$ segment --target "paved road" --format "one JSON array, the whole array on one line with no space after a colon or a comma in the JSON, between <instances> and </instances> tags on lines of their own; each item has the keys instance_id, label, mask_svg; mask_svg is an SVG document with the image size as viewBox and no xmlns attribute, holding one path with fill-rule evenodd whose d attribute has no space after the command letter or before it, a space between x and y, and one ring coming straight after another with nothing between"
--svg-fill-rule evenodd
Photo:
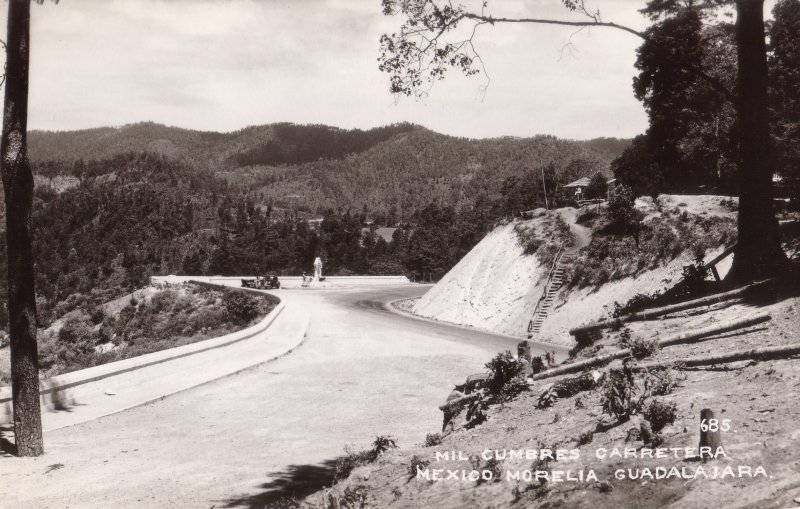
<instances>
[{"instance_id":1,"label":"paved road","mask_svg":"<svg viewBox=\"0 0 800 509\"><path fill-rule=\"evenodd\" d=\"M402 447L422 442L426 434L440 430L441 414L437 408L454 384L469 374L483 370L483 364L498 351L516 348L514 339L417 320L386 311L380 302L423 294L427 287L407 286L386 288L306 291L289 289L280 293L287 306L301 306L313 315L305 343L290 355L246 372L183 392L159 402L45 434L47 455L37 459L0 458L0 499L3 507L260 507L290 480L315 483L330 473L318 465L342 455L345 445L365 449L377 434L394 435Z\"/></svg>"}]
</instances>

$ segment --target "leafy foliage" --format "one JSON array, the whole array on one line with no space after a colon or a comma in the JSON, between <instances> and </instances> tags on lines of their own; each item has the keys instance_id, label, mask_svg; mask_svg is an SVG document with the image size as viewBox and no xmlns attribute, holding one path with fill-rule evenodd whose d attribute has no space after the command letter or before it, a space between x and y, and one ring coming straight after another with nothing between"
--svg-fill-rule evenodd
<instances>
[{"instance_id":1,"label":"leafy foliage","mask_svg":"<svg viewBox=\"0 0 800 509\"><path fill-rule=\"evenodd\" d=\"M616 233L635 233L637 236L641 226L642 214L635 206L635 196L632 190L628 187L624 185L619 185L610 194L606 210L606 216L608 220L608 225L607 230Z\"/></svg>"},{"instance_id":2,"label":"leafy foliage","mask_svg":"<svg viewBox=\"0 0 800 509\"><path fill-rule=\"evenodd\" d=\"M653 399L643 412L643 416L650 424L653 432L658 433L667 425L671 424L675 421L677 412L677 405L673 402L664 402L657 399Z\"/></svg>"},{"instance_id":3,"label":"leafy foliage","mask_svg":"<svg viewBox=\"0 0 800 509\"><path fill-rule=\"evenodd\" d=\"M486 368L490 371L490 376L485 385L489 394L496 400L502 402L507 401L528 388L524 378L525 362L522 360L515 358L510 351L506 351L498 354L486 364Z\"/></svg>"},{"instance_id":4,"label":"leafy foliage","mask_svg":"<svg viewBox=\"0 0 800 509\"><path fill-rule=\"evenodd\" d=\"M246 324L252 321L258 315L260 310L259 301L254 297L246 293L239 291L229 291L224 294L222 302L226 316L231 322L241 324Z\"/></svg>"},{"instance_id":5,"label":"leafy foliage","mask_svg":"<svg viewBox=\"0 0 800 509\"><path fill-rule=\"evenodd\" d=\"M223 292L188 285L177 289L167 289L156 292L147 299L132 299L116 313L105 310L102 305L94 305L90 299L80 299L75 308L60 317L62 325L58 332L47 330L39 333L39 361L45 377L54 376L65 372L115 361L169 348L220 335L241 327L244 323L230 316L223 305L224 295L237 292ZM261 299L254 299L255 315L265 315L274 305ZM108 349L100 351L99 345L104 345Z\"/></svg>"},{"instance_id":6,"label":"leafy foliage","mask_svg":"<svg viewBox=\"0 0 800 509\"><path fill-rule=\"evenodd\" d=\"M736 224L733 219L721 217L710 217L688 214L684 220L681 216L666 213L661 216L651 218L641 223L638 245L630 235L607 232L595 235L588 246L580 250L574 262L565 274L564 279L571 285L582 287L593 285L598 286L607 282L638 275L642 272L656 268L675 259L683 253L691 253L694 257L703 256L705 252L733 242L736 237ZM643 299L641 304L647 303L647 299Z\"/></svg>"},{"instance_id":7,"label":"leafy foliage","mask_svg":"<svg viewBox=\"0 0 800 509\"><path fill-rule=\"evenodd\" d=\"M390 436L386 436L378 435L373 442L372 452L374 457L376 458L385 452L391 449L396 449L397 445L396 440Z\"/></svg>"},{"instance_id":8,"label":"leafy foliage","mask_svg":"<svg viewBox=\"0 0 800 509\"><path fill-rule=\"evenodd\" d=\"M603 395L602 406L603 412L621 421L626 420L632 415L640 410L640 401L637 397L638 393L633 377L629 372L625 372L621 370L610 370L606 378L603 389Z\"/></svg>"},{"instance_id":9,"label":"leafy foliage","mask_svg":"<svg viewBox=\"0 0 800 509\"><path fill-rule=\"evenodd\" d=\"M419 455L413 455L410 461L410 463L407 469L408 477L409 479L413 479L417 474L418 469L423 469L430 464L430 461L422 459Z\"/></svg>"},{"instance_id":10,"label":"leafy foliage","mask_svg":"<svg viewBox=\"0 0 800 509\"><path fill-rule=\"evenodd\" d=\"M778 154L778 166L786 177L795 181L800 180L800 36L800 0L778 0L773 9L773 22L770 28L770 74L771 80L769 92L772 121L772 133L775 140Z\"/></svg>"},{"instance_id":11,"label":"leafy foliage","mask_svg":"<svg viewBox=\"0 0 800 509\"><path fill-rule=\"evenodd\" d=\"M606 178L602 173L597 173L592 176L586 190L586 197L589 199L602 199L606 198L608 187Z\"/></svg>"},{"instance_id":12,"label":"leafy foliage","mask_svg":"<svg viewBox=\"0 0 800 509\"><path fill-rule=\"evenodd\" d=\"M643 359L652 356L659 351L659 347L658 340L654 338L645 338L636 336L628 341L628 345L634 358L639 359Z\"/></svg>"},{"instance_id":13,"label":"leafy foliage","mask_svg":"<svg viewBox=\"0 0 800 509\"><path fill-rule=\"evenodd\" d=\"M442 435L438 433L430 433L426 435L424 446L427 447L431 447L436 446L441 444L443 439Z\"/></svg>"}]
</instances>

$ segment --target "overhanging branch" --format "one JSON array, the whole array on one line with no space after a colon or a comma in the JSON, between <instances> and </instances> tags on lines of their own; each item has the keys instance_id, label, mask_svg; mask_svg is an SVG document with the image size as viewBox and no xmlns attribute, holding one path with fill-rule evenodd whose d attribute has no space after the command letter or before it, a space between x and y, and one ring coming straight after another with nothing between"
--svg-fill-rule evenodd
<instances>
[{"instance_id":1,"label":"overhanging branch","mask_svg":"<svg viewBox=\"0 0 800 509\"><path fill-rule=\"evenodd\" d=\"M623 31L629 33L638 37L645 41L652 42L652 39L642 32L623 25L612 22L594 21L572 21L534 18L499 18L471 13L464 13L461 17L491 24L502 23L520 23L543 24L580 27L594 27L611 28ZM694 74L699 78L709 84L713 89L721 94L734 105L736 104L736 95L726 87L721 81L702 70L697 68L689 68L688 71Z\"/></svg>"}]
</instances>

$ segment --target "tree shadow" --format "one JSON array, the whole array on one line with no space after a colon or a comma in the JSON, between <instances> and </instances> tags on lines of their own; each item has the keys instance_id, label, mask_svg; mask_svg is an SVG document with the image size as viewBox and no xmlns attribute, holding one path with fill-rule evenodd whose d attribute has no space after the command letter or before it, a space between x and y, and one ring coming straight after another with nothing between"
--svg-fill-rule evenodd
<instances>
[{"instance_id":1,"label":"tree shadow","mask_svg":"<svg viewBox=\"0 0 800 509\"><path fill-rule=\"evenodd\" d=\"M15 443L8 439L13 436L13 426L9 424L10 425L0 425L0 456L5 457L17 456L18 451Z\"/></svg>"},{"instance_id":2,"label":"tree shadow","mask_svg":"<svg viewBox=\"0 0 800 509\"><path fill-rule=\"evenodd\" d=\"M277 507L293 507L291 500L299 501L311 494L333 484L337 459L331 459L320 464L290 465L284 470L270 476L274 479L264 483L260 486L261 492L256 494L244 496L227 500L224 507L230 508L239 507L254 508Z\"/></svg>"}]
</instances>

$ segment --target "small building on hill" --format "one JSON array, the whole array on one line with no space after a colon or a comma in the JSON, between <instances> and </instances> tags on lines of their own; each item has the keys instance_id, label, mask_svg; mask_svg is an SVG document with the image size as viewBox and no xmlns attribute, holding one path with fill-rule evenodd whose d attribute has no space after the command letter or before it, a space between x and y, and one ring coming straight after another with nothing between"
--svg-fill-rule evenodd
<instances>
[{"instance_id":1,"label":"small building on hill","mask_svg":"<svg viewBox=\"0 0 800 509\"><path fill-rule=\"evenodd\" d=\"M562 186L562 197L566 200L580 200L587 199L587 189L590 185L591 179L590 177L584 177ZM613 190L617 183L616 177L611 179L607 180L607 192Z\"/></svg>"},{"instance_id":2,"label":"small building on hill","mask_svg":"<svg viewBox=\"0 0 800 509\"><path fill-rule=\"evenodd\" d=\"M586 190L590 182L590 178L584 177L562 186L565 198L572 198L577 199L581 196L585 196Z\"/></svg>"}]
</instances>

